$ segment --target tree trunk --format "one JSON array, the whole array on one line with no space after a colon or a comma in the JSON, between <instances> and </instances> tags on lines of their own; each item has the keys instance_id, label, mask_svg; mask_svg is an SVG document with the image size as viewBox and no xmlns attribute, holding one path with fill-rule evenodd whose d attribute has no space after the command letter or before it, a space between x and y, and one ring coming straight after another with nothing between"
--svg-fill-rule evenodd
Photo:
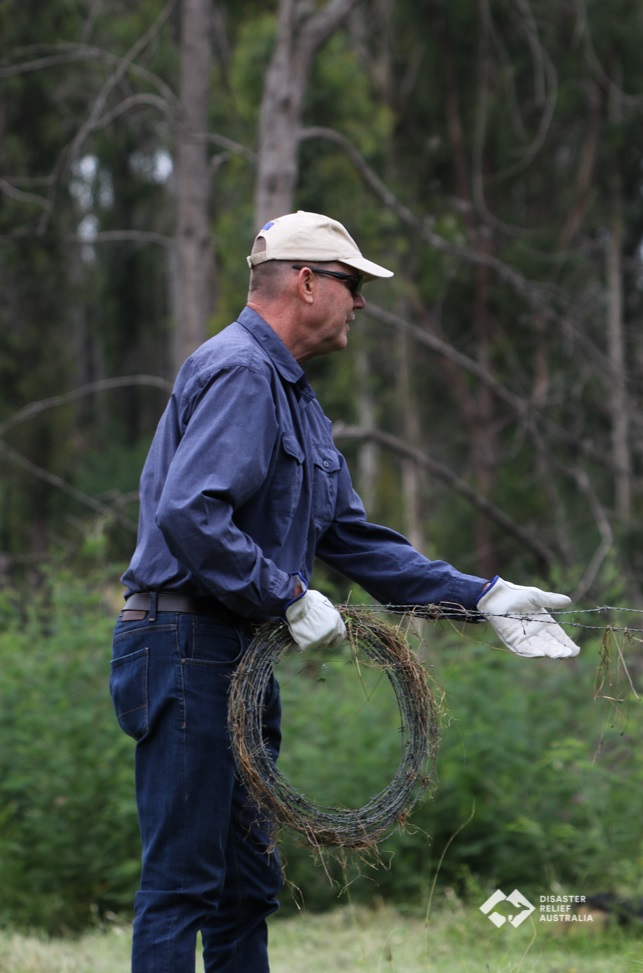
<instances>
[{"instance_id":1,"label":"tree trunk","mask_svg":"<svg viewBox=\"0 0 643 973\"><path fill-rule=\"evenodd\" d=\"M416 549L426 553L427 540L422 517L422 478L419 466L413 459L404 459L401 464L401 492L404 515L403 532ZM398 395L402 408L402 428L405 442L414 448L419 448L422 440L419 417L420 413L418 403L414 401L410 391L413 368L413 349L409 335L402 335L399 344Z\"/></svg>"},{"instance_id":2,"label":"tree trunk","mask_svg":"<svg viewBox=\"0 0 643 973\"><path fill-rule=\"evenodd\" d=\"M483 179L482 170L472 177L467 156L461 110L460 83L456 67L452 42L443 12L438 11L435 22L444 64L444 96L446 123L454 168L456 193L462 203L469 244L474 252L485 257L493 256L493 242L491 230L477 218L471 186L474 178ZM494 397L488 386L482 386L477 393L470 390L460 376L454 377L454 386L458 403L469 429L470 461L476 487L484 496L491 496L496 478L498 458L497 438L494 422ZM492 330L489 308L489 296L491 276L489 267L482 262L475 267L472 323L476 341L476 359L485 371L489 370ZM493 536L490 522L485 516L477 515L474 527L475 554L478 572L483 576L490 576L495 573L494 567ZM483 44L480 54L480 98L485 99L487 89L486 52ZM481 168L484 162L481 158L477 163Z\"/></svg>"},{"instance_id":3,"label":"tree trunk","mask_svg":"<svg viewBox=\"0 0 643 973\"><path fill-rule=\"evenodd\" d=\"M212 55L211 46L211 0L183 0L181 10L181 47L180 103L181 121L177 153L177 249L175 286L173 290L175 327L172 369L177 370L182 362L206 337L208 320L213 304L213 252L210 222L210 182L206 134L208 126L208 109Z\"/></svg>"},{"instance_id":4,"label":"tree trunk","mask_svg":"<svg viewBox=\"0 0 643 973\"><path fill-rule=\"evenodd\" d=\"M257 177L255 201L255 221L258 228L270 219L292 211L298 172L298 154L305 92L315 55L346 17L357 0L331 0L323 10L304 20L304 11L310 6L301 0L280 0L276 43L271 61L266 72L259 121Z\"/></svg>"},{"instance_id":5,"label":"tree trunk","mask_svg":"<svg viewBox=\"0 0 643 973\"><path fill-rule=\"evenodd\" d=\"M611 173L610 230L607 241L606 264L607 292L607 339L611 378L611 389L610 404L612 431L612 452L615 482L615 509L618 519L627 520L631 514L631 486L632 468L629 442L630 438L627 393L627 370L625 332L623 317L623 279L622 258L624 231L621 178L617 168Z\"/></svg>"},{"instance_id":6,"label":"tree trunk","mask_svg":"<svg viewBox=\"0 0 643 973\"><path fill-rule=\"evenodd\" d=\"M626 344L623 310L623 255L625 232L625 223L623 207L623 182L620 170L620 162L618 154L610 158L609 189L609 212L610 230L607 242L606 263L607 293L607 339L611 378L611 390L610 405L612 429L612 453L615 481L615 513L620 520L628 520L631 514L632 464L630 450L630 419L628 410ZM611 125L616 126L622 123L622 104L620 98L620 87L615 84L610 87L608 99L608 119ZM616 63L612 68L614 78L620 80L622 73L620 63Z\"/></svg>"}]
</instances>

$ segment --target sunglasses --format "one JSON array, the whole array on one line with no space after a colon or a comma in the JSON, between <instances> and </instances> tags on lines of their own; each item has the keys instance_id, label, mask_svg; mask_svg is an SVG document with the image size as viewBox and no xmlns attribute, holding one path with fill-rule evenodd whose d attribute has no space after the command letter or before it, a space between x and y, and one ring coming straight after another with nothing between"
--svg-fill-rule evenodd
<instances>
[{"instance_id":1,"label":"sunglasses","mask_svg":"<svg viewBox=\"0 0 643 973\"><path fill-rule=\"evenodd\" d=\"M350 292L352 297L354 298L360 295L362 286L366 279L364 275L354 275L310 266L306 268L316 274L336 278L346 285ZM291 265L292 269L301 270L308 265Z\"/></svg>"}]
</instances>

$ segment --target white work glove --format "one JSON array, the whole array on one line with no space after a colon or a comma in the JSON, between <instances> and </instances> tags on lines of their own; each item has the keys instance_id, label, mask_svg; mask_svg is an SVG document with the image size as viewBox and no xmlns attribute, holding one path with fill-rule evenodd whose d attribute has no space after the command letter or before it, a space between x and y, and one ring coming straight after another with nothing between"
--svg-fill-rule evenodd
<instances>
[{"instance_id":1,"label":"white work glove","mask_svg":"<svg viewBox=\"0 0 643 973\"><path fill-rule=\"evenodd\" d=\"M477 609L487 618L504 644L515 653L524 657L540 657L559 658L576 656L581 649L566 634L545 609L563 609L571 603L571 599L563 594L547 592L537 588L516 585L496 577L478 600Z\"/></svg>"},{"instance_id":2,"label":"white work glove","mask_svg":"<svg viewBox=\"0 0 643 973\"><path fill-rule=\"evenodd\" d=\"M286 609L286 621L293 640L300 651L324 645L334 649L346 638L346 629L341 616L330 600L316 590L308 590Z\"/></svg>"}]
</instances>

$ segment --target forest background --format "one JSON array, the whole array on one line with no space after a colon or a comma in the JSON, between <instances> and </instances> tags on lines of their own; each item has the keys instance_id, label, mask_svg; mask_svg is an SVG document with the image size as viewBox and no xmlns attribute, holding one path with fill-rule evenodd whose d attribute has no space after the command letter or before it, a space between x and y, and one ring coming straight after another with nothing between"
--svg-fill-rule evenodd
<instances>
[{"instance_id":1,"label":"forest background","mask_svg":"<svg viewBox=\"0 0 643 973\"><path fill-rule=\"evenodd\" d=\"M111 0L4 0L0 5L0 640L0 919L61 931L129 908L139 866L130 745L115 725L107 693L110 629L121 598L119 579L135 540L138 474L177 367L196 345L234 319L245 301L249 244L267 218L299 208L326 213L343 221L368 256L396 270L392 282L370 284L346 353L310 363L309 372L371 517L399 529L429 556L448 559L461 570L569 591L576 610L564 621L584 648L579 660L561 665L527 663L494 651L490 635L426 625L418 646L446 703L437 795L418 809L407 832L391 837L385 866L350 879L352 897L424 903L432 886L474 896L496 886L641 894L641 757L639 621L642 609L643 295L643 9L637 0L274 0ZM363 804L395 762L395 732L381 732L390 697L357 704L340 668L330 707L315 666L288 678L293 745L286 766L319 796ZM308 905L322 908L336 898L326 870L313 867L306 851L286 843L287 877ZM364 597L321 567L315 583L338 601ZM357 708L367 713L348 742L338 730L337 712L352 726Z\"/></svg>"}]
</instances>

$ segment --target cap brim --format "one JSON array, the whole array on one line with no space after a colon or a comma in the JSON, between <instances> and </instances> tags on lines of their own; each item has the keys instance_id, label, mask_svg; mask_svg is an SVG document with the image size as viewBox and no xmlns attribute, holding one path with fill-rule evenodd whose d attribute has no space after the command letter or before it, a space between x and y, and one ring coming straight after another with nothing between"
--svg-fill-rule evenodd
<instances>
[{"instance_id":1,"label":"cap brim","mask_svg":"<svg viewBox=\"0 0 643 973\"><path fill-rule=\"evenodd\" d=\"M336 260L358 271L369 280L386 278L390 278L394 276L393 272L361 256L352 256L346 257L338 256Z\"/></svg>"}]
</instances>

